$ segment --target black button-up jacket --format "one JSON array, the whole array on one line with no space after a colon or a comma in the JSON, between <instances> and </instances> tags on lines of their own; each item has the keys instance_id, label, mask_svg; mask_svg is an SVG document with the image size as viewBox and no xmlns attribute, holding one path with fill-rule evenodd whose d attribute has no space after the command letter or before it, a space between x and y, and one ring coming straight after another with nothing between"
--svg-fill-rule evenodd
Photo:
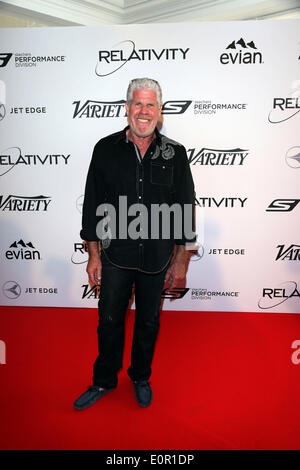
<instances>
[{"instance_id":1,"label":"black button-up jacket","mask_svg":"<svg viewBox=\"0 0 300 470\"><path fill-rule=\"evenodd\" d=\"M183 245L195 242L196 238L192 231L194 227L194 185L184 146L164 136L155 129L155 137L143 158L142 158L136 145L126 137L128 126L123 131L117 132L102 139L95 145L87 177L83 207L81 238L87 241L97 241L101 238L101 247L110 262L121 267L135 268L145 272L152 273L159 272L167 265L173 253L174 244ZM184 205L188 203L191 216L190 230L187 236L182 223L182 234L176 232L174 237L174 219L171 210L170 223L163 220L156 235L151 235L151 208L165 203L170 207L175 203L179 204L182 209L182 221ZM99 234L100 222L106 230L115 223L115 236L103 240L103 236ZM129 232L130 224L138 234L133 238L127 237L127 227ZM97 207L103 204L107 212L97 212L102 215L96 215ZM140 206L133 206L130 214L130 206L134 204L143 204L147 211L139 210ZM110 211L111 206L115 208L115 219ZM124 228L124 219L127 224Z\"/></svg>"}]
</instances>

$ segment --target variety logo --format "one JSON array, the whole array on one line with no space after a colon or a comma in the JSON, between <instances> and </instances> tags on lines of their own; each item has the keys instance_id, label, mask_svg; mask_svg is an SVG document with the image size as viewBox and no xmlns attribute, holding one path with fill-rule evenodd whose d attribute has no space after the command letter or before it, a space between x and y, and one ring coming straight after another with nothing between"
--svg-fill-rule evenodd
<instances>
[{"instance_id":1,"label":"variety logo","mask_svg":"<svg viewBox=\"0 0 300 470\"><path fill-rule=\"evenodd\" d=\"M248 198L244 198L244 199L236 197L223 197L220 199L216 199L213 197L195 197L196 205L198 205L201 207L215 207L220 208L218 207L228 208L239 207L244 208L246 202Z\"/></svg>"},{"instance_id":2,"label":"variety logo","mask_svg":"<svg viewBox=\"0 0 300 470\"><path fill-rule=\"evenodd\" d=\"M21 287L17 282L13 281L7 281L2 287L2 292L5 297L12 300L16 299L20 296L22 291L21 288Z\"/></svg>"},{"instance_id":3,"label":"variety logo","mask_svg":"<svg viewBox=\"0 0 300 470\"><path fill-rule=\"evenodd\" d=\"M300 110L300 99L298 95L293 97L278 97L273 99L273 107L269 114L268 119L270 123L280 123L288 120L297 114Z\"/></svg>"},{"instance_id":4,"label":"variety logo","mask_svg":"<svg viewBox=\"0 0 300 470\"><path fill-rule=\"evenodd\" d=\"M239 292L229 291L212 291L205 288L192 288L191 291L191 299L194 300L211 300L214 296L214 298L219 297L237 297L239 296Z\"/></svg>"},{"instance_id":5,"label":"variety logo","mask_svg":"<svg viewBox=\"0 0 300 470\"><path fill-rule=\"evenodd\" d=\"M290 299L294 299L299 302L300 307L300 294L298 290L297 283L294 281L287 281L280 284L280 287L276 288L271 287L263 288L262 296L258 303L258 307L262 309L266 309L273 308L289 300Z\"/></svg>"},{"instance_id":6,"label":"variety logo","mask_svg":"<svg viewBox=\"0 0 300 470\"><path fill-rule=\"evenodd\" d=\"M293 147L292 147L286 152L285 159L288 166L292 168L300 168L300 148L299 146L295 146Z\"/></svg>"},{"instance_id":7,"label":"variety logo","mask_svg":"<svg viewBox=\"0 0 300 470\"><path fill-rule=\"evenodd\" d=\"M2 151L0 155L0 176L4 175L10 171L18 165L32 166L41 165L57 165L61 163L67 165L70 154L66 155L62 154L47 154L42 157L36 154L22 154L20 147L11 147Z\"/></svg>"},{"instance_id":8,"label":"variety logo","mask_svg":"<svg viewBox=\"0 0 300 470\"><path fill-rule=\"evenodd\" d=\"M149 49L145 48L137 49L135 43L131 40L125 40L114 45L111 50L100 50L95 70L96 75L100 77L104 77L117 71L130 61L137 61L141 62L146 61L160 61L181 60L185 60L188 52L189 48L181 49L183 48L177 48Z\"/></svg>"},{"instance_id":9,"label":"variety logo","mask_svg":"<svg viewBox=\"0 0 300 470\"><path fill-rule=\"evenodd\" d=\"M198 101L194 101L194 114L215 114L219 111L242 110L246 110L247 104L248 103L215 103L210 100L196 100Z\"/></svg>"},{"instance_id":10,"label":"variety logo","mask_svg":"<svg viewBox=\"0 0 300 470\"><path fill-rule=\"evenodd\" d=\"M29 197L25 196L17 196L12 194L4 198L4 195L0 195L0 210L5 211L13 211L24 212L35 211L33 212L42 211L47 211L49 205L51 201L50 197L40 195L35 197L33 196Z\"/></svg>"},{"instance_id":11,"label":"variety logo","mask_svg":"<svg viewBox=\"0 0 300 470\"><path fill-rule=\"evenodd\" d=\"M198 151L194 148L187 151L189 163L195 165L195 164L206 165L218 166L231 165L243 165L246 158L249 154L249 151L244 149L238 148L225 150L217 149L203 148Z\"/></svg>"},{"instance_id":12,"label":"variety logo","mask_svg":"<svg viewBox=\"0 0 300 470\"><path fill-rule=\"evenodd\" d=\"M0 340L0 364L6 364L6 345L4 341L2 340Z\"/></svg>"},{"instance_id":13,"label":"variety logo","mask_svg":"<svg viewBox=\"0 0 300 470\"><path fill-rule=\"evenodd\" d=\"M90 286L89 284L85 284L81 286L83 288L82 299L99 299L100 291L100 286L95 285L91 287Z\"/></svg>"},{"instance_id":14,"label":"variety logo","mask_svg":"<svg viewBox=\"0 0 300 470\"><path fill-rule=\"evenodd\" d=\"M300 245L292 244L286 247L284 246L286 245L278 245L277 248L279 249L276 257L275 260L285 260L296 261L300 261Z\"/></svg>"},{"instance_id":15,"label":"variety logo","mask_svg":"<svg viewBox=\"0 0 300 470\"><path fill-rule=\"evenodd\" d=\"M7 65L13 54L11 53L0 53L0 67L5 67Z\"/></svg>"},{"instance_id":16,"label":"variety logo","mask_svg":"<svg viewBox=\"0 0 300 470\"><path fill-rule=\"evenodd\" d=\"M109 102L105 101L87 100L82 103L78 100L73 102L74 107L73 118L113 118L126 117L125 100L111 101ZM163 104L162 110L162 114L181 114L185 112L188 108L192 102L191 100L177 100L173 101L168 101Z\"/></svg>"},{"instance_id":17,"label":"variety logo","mask_svg":"<svg viewBox=\"0 0 300 470\"><path fill-rule=\"evenodd\" d=\"M8 260L16 259L17 260L29 260L33 261L40 260L41 258L39 251L37 251L31 242L25 243L21 238L21 240L13 242L10 246L9 248L14 248L11 250L7 250L5 254L5 255Z\"/></svg>"},{"instance_id":18,"label":"variety logo","mask_svg":"<svg viewBox=\"0 0 300 470\"><path fill-rule=\"evenodd\" d=\"M266 211L277 212L286 212L291 211L296 207L300 200L300 199L277 199L271 202L271 203L266 210Z\"/></svg>"},{"instance_id":19,"label":"variety logo","mask_svg":"<svg viewBox=\"0 0 300 470\"><path fill-rule=\"evenodd\" d=\"M261 53L257 51L257 48L253 40L246 43L243 38L236 41L232 41L226 48L226 50L230 50L230 52L221 54L220 59L221 64L225 65L230 64L259 64L263 63L262 57Z\"/></svg>"},{"instance_id":20,"label":"variety logo","mask_svg":"<svg viewBox=\"0 0 300 470\"><path fill-rule=\"evenodd\" d=\"M209 252L207 253L210 255L245 255L245 249L243 248L244 249L225 248L211 248Z\"/></svg>"},{"instance_id":21,"label":"variety logo","mask_svg":"<svg viewBox=\"0 0 300 470\"><path fill-rule=\"evenodd\" d=\"M74 264L82 264L87 263L88 259L88 247L86 243L84 242L80 242L78 243L74 243L74 251L71 258L71 262Z\"/></svg>"}]
</instances>

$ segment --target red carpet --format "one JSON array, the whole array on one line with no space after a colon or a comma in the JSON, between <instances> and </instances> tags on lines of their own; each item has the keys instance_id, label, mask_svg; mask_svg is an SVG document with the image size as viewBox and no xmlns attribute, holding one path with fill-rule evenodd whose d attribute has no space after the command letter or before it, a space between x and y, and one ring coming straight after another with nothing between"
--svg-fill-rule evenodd
<instances>
[{"instance_id":1,"label":"red carpet","mask_svg":"<svg viewBox=\"0 0 300 470\"><path fill-rule=\"evenodd\" d=\"M123 369L120 373L118 388L85 411L75 411L72 402L91 383L92 365L97 353L96 331L97 323L97 309L24 308L0 307L0 339L6 344L6 364L0 364L0 424L0 449L174 449L300 449L300 366L291 362L293 340L300 340L300 316L293 314L264 314L209 312L162 312L161 327L154 360L151 382L154 393L153 405L143 410L136 404L131 384L126 373L129 362L134 312L129 311Z\"/></svg>"}]
</instances>

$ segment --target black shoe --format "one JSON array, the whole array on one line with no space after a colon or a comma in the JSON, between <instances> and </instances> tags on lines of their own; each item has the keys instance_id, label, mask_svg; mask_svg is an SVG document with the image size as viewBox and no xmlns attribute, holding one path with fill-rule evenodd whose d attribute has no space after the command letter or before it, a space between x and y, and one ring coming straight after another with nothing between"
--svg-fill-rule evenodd
<instances>
[{"instance_id":1,"label":"black shoe","mask_svg":"<svg viewBox=\"0 0 300 470\"><path fill-rule=\"evenodd\" d=\"M93 385L88 388L83 394L79 396L79 398L75 400L74 405L75 408L79 410L85 409L92 405L99 399L106 394L115 389L113 388L100 389L100 387L96 385Z\"/></svg>"},{"instance_id":2,"label":"black shoe","mask_svg":"<svg viewBox=\"0 0 300 470\"><path fill-rule=\"evenodd\" d=\"M152 401L153 395L152 390L148 381L146 380L142 380L144 381L133 381L134 391L137 402L141 407L146 407L150 405Z\"/></svg>"}]
</instances>

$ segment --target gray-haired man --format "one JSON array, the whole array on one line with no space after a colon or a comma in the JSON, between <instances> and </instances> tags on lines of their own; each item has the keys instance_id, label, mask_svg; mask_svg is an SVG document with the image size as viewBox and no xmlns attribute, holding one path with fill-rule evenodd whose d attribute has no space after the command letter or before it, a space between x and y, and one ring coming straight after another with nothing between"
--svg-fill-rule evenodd
<instances>
[{"instance_id":1,"label":"gray-haired man","mask_svg":"<svg viewBox=\"0 0 300 470\"><path fill-rule=\"evenodd\" d=\"M186 245L195 243L194 224L194 187L185 149L181 144L160 134L157 128L162 109L162 95L160 85L154 80L147 78L131 80L127 92L126 110L129 124L124 130L101 139L95 146L86 182L81 237L88 243L89 259L87 268L90 284L100 285L98 338L99 354L94 364L93 385L74 402L75 409L85 409L117 386L117 372L122 367L124 339L124 320L133 285L135 285L135 322L130 365L127 372L133 383L135 395L139 405L145 407L151 404L152 392L149 382L152 360L159 327L159 313L164 282L171 288L184 281L191 252ZM157 209L161 209L162 227L158 222ZM102 246L100 256L98 244L99 240ZM184 217L184 210L191 217ZM173 213L169 208L175 208Z\"/></svg>"}]
</instances>

